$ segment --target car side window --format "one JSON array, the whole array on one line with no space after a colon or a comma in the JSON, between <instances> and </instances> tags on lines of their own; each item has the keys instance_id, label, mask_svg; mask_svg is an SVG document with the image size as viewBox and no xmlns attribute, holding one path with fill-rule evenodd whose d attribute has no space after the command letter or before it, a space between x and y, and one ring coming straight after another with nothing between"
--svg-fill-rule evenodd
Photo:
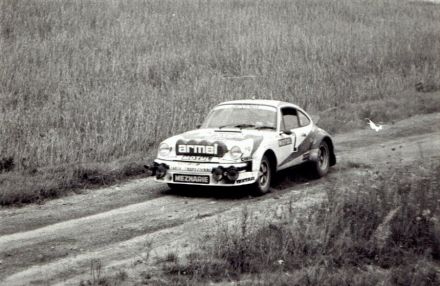
<instances>
[{"instance_id":1,"label":"car side window","mask_svg":"<svg viewBox=\"0 0 440 286\"><path fill-rule=\"evenodd\" d=\"M298 112L298 116L300 121L300 125L301 127L306 126L310 124L310 120L309 119L303 112L299 111Z\"/></svg>"},{"instance_id":2,"label":"car side window","mask_svg":"<svg viewBox=\"0 0 440 286\"><path fill-rule=\"evenodd\" d=\"M291 130L300 127L299 123L298 114L295 108L285 108L283 109L282 110L282 126L283 130Z\"/></svg>"}]
</instances>

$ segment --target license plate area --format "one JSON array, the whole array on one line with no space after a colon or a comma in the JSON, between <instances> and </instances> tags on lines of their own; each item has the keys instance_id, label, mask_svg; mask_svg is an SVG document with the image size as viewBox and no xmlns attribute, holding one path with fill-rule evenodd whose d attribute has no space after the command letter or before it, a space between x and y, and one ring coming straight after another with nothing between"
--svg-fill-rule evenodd
<instances>
[{"instance_id":1,"label":"license plate area","mask_svg":"<svg viewBox=\"0 0 440 286\"><path fill-rule=\"evenodd\" d=\"M185 183L204 184L209 184L210 180L210 177L207 175L196 175L178 174L174 174L173 176L173 180L174 182Z\"/></svg>"}]
</instances>

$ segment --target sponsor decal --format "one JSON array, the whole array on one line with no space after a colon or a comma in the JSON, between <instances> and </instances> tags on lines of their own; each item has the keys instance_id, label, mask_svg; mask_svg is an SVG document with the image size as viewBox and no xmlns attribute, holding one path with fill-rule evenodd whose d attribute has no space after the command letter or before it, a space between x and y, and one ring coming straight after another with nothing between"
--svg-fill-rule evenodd
<instances>
[{"instance_id":1,"label":"sponsor decal","mask_svg":"<svg viewBox=\"0 0 440 286\"><path fill-rule=\"evenodd\" d=\"M187 144L189 145L184 144L178 145L178 153L183 154L201 154L214 155L218 154L218 145L216 142L213 146L207 145L209 146L201 145L193 145Z\"/></svg>"},{"instance_id":2,"label":"sponsor decal","mask_svg":"<svg viewBox=\"0 0 440 286\"><path fill-rule=\"evenodd\" d=\"M184 171L200 173L201 172L210 173L212 170L212 168L208 168L192 167L177 166L173 166L169 168L171 169L169 170L174 171Z\"/></svg>"},{"instance_id":3,"label":"sponsor decal","mask_svg":"<svg viewBox=\"0 0 440 286\"><path fill-rule=\"evenodd\" d=\"M304 153L310 150L312 146L312 138L314 135L312 131L304 140L298 147L297 145L296 151L295 151L288 156L285 160L281 162L279 166L282 166L286 164L303 155L304 155Z\"/></svg>"},{"instance_id":4,"label":"sponsor decal","mask_svg":"<svg viewBox=\"0 0 440 286\"><path fill-rule=\"evenodd\" d=\"M252 148L251 155L254 154L262 142L264 137L261 135L250 134L244 135L233 134L225 132L220 132L216 131L212 132L203 132L199 131L197 132L188 132L183 134L181 139L177 142L176 146L177 148L177 144L186 144L190 143L196 145L204 145L201 143L205 143L208 145L213 145L213 143L209 143L206 141L202 141L206 138L210 138L210 140L215 141L218 145L219 150L222 151L222 147L224 152L220 152L219 155L208 155L202 154L205 156L214 156L222 157L227 151L226 145L222 142L223 140L238 141L238 142L251 139L253 143ZM176 147L177 153L179 151ZM183 147L181 151L184 151Z\"/></svg>"},{"instance_id":5,"label":"sponsor decal","mask_svg":"<svg viewBox=\"0 0 440 286\"><path fill-rule=\"evenodd\" d=\"M188 175L178 174L174 174L173 179L174 182L194 183L205 184L209 184L209 176L205 175Z\"/></svg>"},{"instance_id":6,"label":"sponsor decal","mask_svg":"<svg viewBox=\"0 0 440 286\"><path fill-rule=\"evenodd\" d=\"M208 162L210 162L212 159L212 157L202 156L189 156L185 155L181 157L182 160L189 161Z\"/></svg>"},{"instance_id":7,"label":"sponsor decal","mask_svg":"<svg viewBox=\"0 0 440 286\"><path fill-rule=\"evenodd\" d=\"M248 177L250 178L245 178L237 180L236 181L237 185L238 184L251 181L255 180L255 177Z\"/></svg>"},{"instance_id":8,"label":"sponsor decal","mask_svg":"<svg viewBox=\"0 0 440 286\"><path fill-rule=\"evenodd\" d=\"M189 140L191 141L178 140L176 143L176 155L200 155L212 157L221 157L226 153L227 149L225 144L221 142L217 142L210 143L206 141L201 141Z\"/></svg>"},{"instance_id":9,"label":"sponsor decal","mask_svg":"<svg viewBox=\"0 0 440 286\"><path fill-rule=\"evenodd\" d=\"M212 170L213 169L205 168L199 168L190 167L186 168L186 171L195 172L206 172L210 173Z\"/></svg>"},{"instance_id":10,"label":"sponsor decal","mask_svg":"<svg viewBox=\"0 0 440 286\"><path fill-rule=\"evenodd\" d=\"M291 137L288 137L284 138L278 140L279 147L290 145L292 144L292 139Z\"/></svg>"},{"instance_id":11,"label":"sponsor decal","mask_svg":"<svg viewBox=\"0 0 440 286\"><path fill-rule=\"evenodd\" d=\"M216 131L215 137L218 137L218 139L224 139L236 141L241 141L245 139L240 132L240 134L227 132L221 132L225 130L214 130L215 133Z\"/></svg>"}]
</instances>

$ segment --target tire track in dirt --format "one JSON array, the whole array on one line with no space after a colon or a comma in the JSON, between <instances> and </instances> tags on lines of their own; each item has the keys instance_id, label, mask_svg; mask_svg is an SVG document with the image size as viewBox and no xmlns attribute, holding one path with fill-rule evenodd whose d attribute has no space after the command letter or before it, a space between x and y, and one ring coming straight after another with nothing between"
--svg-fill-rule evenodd
<instances>
[{"instance_id":1,"label":"tire track in dirt","mask_svg":"<svg viewBox=\"0 0 440 286\"><path fill-rule=\"evenodd\" d=\"M149 178L136 179L126 183L99 189L84 190L79 194L64 197L57 199L47 201L42 204L33 204L23 207L10 207L0 208L0 235L5 235L28 230L35 229L60 222L90 215L110 210L161 196L167 187L162 184L156 183Z\"/></svg>"},{"instance_id":2,"label":"tire track in dirt","mask_svg":"<svg viewBox=\"0 0 440 286\"><path fill-rule=\"evenodd\" d=\"M35 253L35 249L47 248L56 250L59 255L46 251L51 260L63 257L66 253L76 255L90 251L101 246L124 241L138 235L152 233L165 228L170 228L189 220L212 215L225 210L238 202L232 201L220 204L209 199L183 199L179 197L166 196L92 215L57 223L33 230L11 234L0 237L0 253L8 255L3 262L10 263L17 258L17 253ZM18 269L23 269L39 262L36 258L32 260L23 261ZM45 260L44 256L39 260ZM3 273L9 274L9 270ZM69 241L66 244L67 237Z\"/></svg>"},{"instance_id":3,"label":"tire track in dirt","mask_svg":"<svg viewBox=\"0 0 440 286\"><path fill-rule=\"evenodd\" d=\"M87 279L88 274L84 274L84 269L89 269L91 260L98 259L104 264L109 272L111 268L124 267L133 267L138 259L142 260L148 253L147 246L150 241L154 242L153 252L150 259L152 262L157 257L161 257L170 251L178 250L180 254L192 252L191 244L198 241L200 237L212 233L219 221L224 225L234 226L238 225L243 209L243 203L225 211L216 216L205 217L200 219L194 218L180 225L164 229L148 234L141 235L119 243L114 243L80 255L65 258L42 265L37 265L8 277L3 281L8 285L23 285L32 281L37 284L51 283L58 283L62 285L77 285L81 279ZM270 198L248 205L248 211L255 220L268 220L274 217L281 204L286 208L292 193L287 193L275 199ZM325 193L320 191L322 186L315 185L313 189L308 190L309 194L298 199L292 206L300 213L304 214L306 209L321 201ZM304 194L304 191L297 190L295 195ZM36 281L35 277L40 277L41 281ZM71 278L66 280L66 276Z\"/></svg>"}]
</instances>

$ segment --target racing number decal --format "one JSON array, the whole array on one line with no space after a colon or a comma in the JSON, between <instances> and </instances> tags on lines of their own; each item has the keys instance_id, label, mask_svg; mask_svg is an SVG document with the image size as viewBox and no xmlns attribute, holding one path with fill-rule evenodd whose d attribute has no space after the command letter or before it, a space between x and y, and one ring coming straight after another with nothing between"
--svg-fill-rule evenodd
<instances>
[{"instance_id":1,"label":"racing number decal","mask_svg":"<svg viewBox=\"0 0 440 286\"><path fill-rule=\"evenodd\" d=\"M292 138L290 137L285 137L287 138L282 138L278 140L278 144L280 148L281 147L292 144Z\"/></svg>"}]
</instances>

